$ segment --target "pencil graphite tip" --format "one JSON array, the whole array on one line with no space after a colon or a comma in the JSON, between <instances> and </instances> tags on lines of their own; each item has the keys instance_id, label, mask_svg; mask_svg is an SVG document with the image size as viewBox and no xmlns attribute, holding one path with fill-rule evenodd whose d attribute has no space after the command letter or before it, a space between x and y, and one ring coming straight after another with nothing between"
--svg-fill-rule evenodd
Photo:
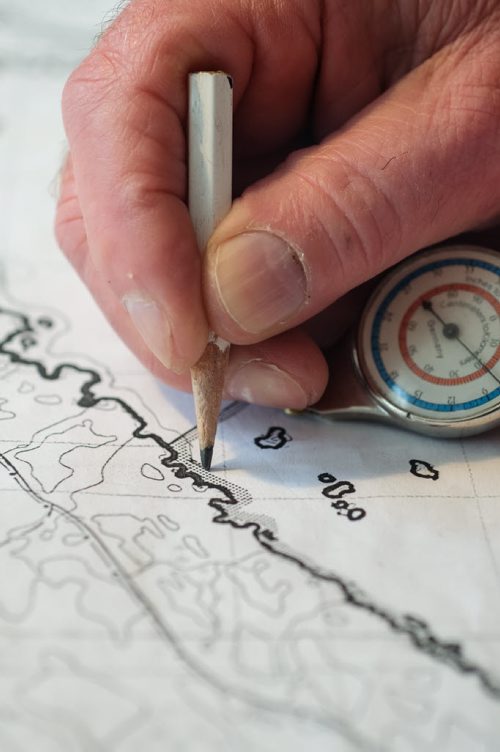
<instances>
[{"instance_id":1,"label":"pencil graphite tip","mask_svg":"<svg viewBox=\"0 0 500 752\"><path fill-rule=\"evenodd\" d=\"M201 464L204 469L208 471L211 467L213 452L213 446L208 446L200 449Z\"/></svg>"}]
</instances>

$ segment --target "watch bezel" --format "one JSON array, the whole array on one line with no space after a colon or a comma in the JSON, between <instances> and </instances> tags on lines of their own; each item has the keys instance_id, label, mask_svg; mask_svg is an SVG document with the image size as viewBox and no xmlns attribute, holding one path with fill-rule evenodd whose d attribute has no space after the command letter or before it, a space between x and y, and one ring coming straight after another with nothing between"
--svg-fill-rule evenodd
<instances>
[{"instance_id":1,"label":"watch bezel","mask_svg":"<svg viewBox=\"0 0 500 752\"><path fill-rule=\"evenodd\" d=\"M423 434L441 436L459 436L470 435L491 429L500 423L500 405L485 407L484 412L468 417L458 417L448 414L446 418L430 417L413 412L409 404L407 409L392 401L382 391L373 376L364 351L363 340L368 318L372 313L373 305L381 290L394 277L400 274L402 269L413 266L416 255L424 259L428 256L432 256L437 249L496 252L492 249L470 244L450 244L432 248L420 252L400 263L387 273L372 292L364 308L353 339L352 354L355 371L375 403L399 424L406 428Z\"/></svg>"}]
</instances>

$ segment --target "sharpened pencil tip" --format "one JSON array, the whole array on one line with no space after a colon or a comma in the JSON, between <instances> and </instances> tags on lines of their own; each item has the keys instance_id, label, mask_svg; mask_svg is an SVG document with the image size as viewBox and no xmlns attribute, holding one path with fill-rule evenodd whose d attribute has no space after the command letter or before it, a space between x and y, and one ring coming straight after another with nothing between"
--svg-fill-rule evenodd
<instances>
[{"instance_id":1,"label":"sharpened pencil tip","mask_svg":"<svg viewBox=\"0 0 500 752\"><path fill-rule=\"evenodd\" d=\"M200 449L201 466L206 470L210 470L212 461L213 451L213 446L211 446Z\"/></svg>"}]
</instances>

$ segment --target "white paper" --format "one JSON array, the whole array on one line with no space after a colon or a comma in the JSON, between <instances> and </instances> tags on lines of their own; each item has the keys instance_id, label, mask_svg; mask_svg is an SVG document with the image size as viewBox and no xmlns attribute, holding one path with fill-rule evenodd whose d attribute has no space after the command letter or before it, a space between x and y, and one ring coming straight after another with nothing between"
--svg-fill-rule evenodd
<instances>
[{"instance_id":1,"label":"white paper","mask_svg":"<svg viewBox=\"0 0 500 752\"><path fill-rule=\"evenodd\" d=\"M101 3L50 2L50 9L2 0L0 10L7 21L0 71L0 175L2 268L0 298L0 751L4 752L157 751L366 750L462 752L499 750L500 730L500 431L465 441L440 441L364 424L331 425L311 418L289 417L280 412L229 404L221 421L212 474L203 473L197 462L192 399L161 386L125 350L54 245L50 186L64 151L58 104L63 79L97 29L104 10ZM351 503L351 520L341 502Z\"/></svg>"}]
</instances>

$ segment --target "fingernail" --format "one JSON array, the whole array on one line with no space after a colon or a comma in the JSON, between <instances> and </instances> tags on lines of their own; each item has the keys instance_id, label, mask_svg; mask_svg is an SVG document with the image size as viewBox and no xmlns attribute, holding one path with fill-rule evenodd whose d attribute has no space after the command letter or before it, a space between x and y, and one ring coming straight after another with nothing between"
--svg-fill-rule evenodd
<instances>
[{"instance_id":1,"label":"fingernail","mask_svg":"<svg viewBox=\"0 0 500 752\"><path fill-rule=\"evenodd\" d=\"M307 282L304 268L298 254L282 239L272 234L262 231L255 231L241 234L221 244L216 251L214 270L217 290L221 301L226 311L237 324L245 331L257 334L287 322L304 304L307 298Z\"/></svg>"},{"instance_id":2,"label":"fingernail","mask_svg":"<svg viewBox=\"0 0 500 752\"><path fill-rule=\"evenodd\" d=\"M174 355L174 344L171 327L167 318L155 301L148 296L140 293L133 293L125 296L122 301L130 316L133 323L148 347L157 358L169 369L179 373L186 369L179 366Z\"/></svg>"},{"instance_id":3,"label":"fingernail","mask_svg":"<svg viewBox=\"0 0 500 752\"><path fill-rule=\"evenodd\" d=\"M284 407L292 407L298 409L304 409L309 403L308 397L304 390L290 375L274 365L258 360L252 360L239 367L228 379L226 383L226 391L231 398L267 406Z\"/></svg>"}]
</instances>

